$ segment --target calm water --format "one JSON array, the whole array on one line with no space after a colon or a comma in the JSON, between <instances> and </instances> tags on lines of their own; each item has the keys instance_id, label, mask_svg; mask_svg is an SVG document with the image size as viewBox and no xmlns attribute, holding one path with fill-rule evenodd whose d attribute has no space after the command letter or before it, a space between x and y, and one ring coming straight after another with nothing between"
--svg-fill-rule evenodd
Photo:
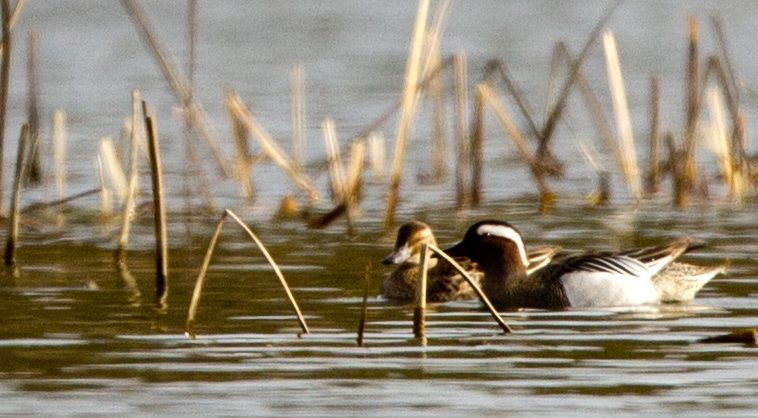
<instances>
[{"instance_id":1,"label":"calm water","mask_svg":"<svg viewBox=\"0 0 758 418\"><path fill-rule=\"evenodd\" d=\"M291 285L313 333L297 338L299 329L277 280L260 254L233 223L226 226L214 256L198 314L195 342L184 338L184 323L195 278L218 214L189 214L184 210L183 137L173 114L175 101L118 2L29 1L18 21L4 168L11 171L18 125L25 116L25 32L33 27L38 34L43 120L59 107L68 113L69 194L96 186L93 162L101 136L117 137L123 120L129 115L129 90L138 87L157 113L169 193L170 295L166 309L155 309L151 216L142 215L134 228L126 272L118 272L113 260L118 220L99 221L96 197L76 201L67 208L63 225L52 213L39 212L23 220L18 277L4 270L0 286L0 415L171 415L384 416L559 415L754 416L758 406L758 352L755 346L697 343L700 338L758 325L758 232L754 198L740 206L725 201L714 179L710 200L672 211L666 191L633 210L618 176L613 177L613 204L608 209L587 208L585 196L595 190L595 177L577 152L576 140L595 141L593 128L580 101L573 100L555 138L556 153L567 165L566 177L550 182L558 194L556 206L549 215L538 214L533 184L509 143L504 141L494 121L488 121L483 208L453 212L452 178L439 185L416 184L428 161L428 109L422 108L410 150L397 222L420 218L432 224L442 245L457 241L470 223L486 217L510 220L523 231L528 245L555 244L568 248L623 248L658 243L688 234L708 243L689 259L702 265L729 261L729 273L708 284L691 304L619 309L503 312L517 333L503 336L477 302L455 302L430 308L426 348L411 338L412 309L376 298L385 269L379 262L393 242L381 233L384 188L368 182L356 236L346 236L343 220L324 230L309 230L299 221L271 220L282 196L297 192L275 168L266 164L253 169L259 200L246 208L233 181L217 179L210 161L205 164L217 209L233 207L263 239ZM233 153L220 94L224 87L234 87L285 149L289 147L288 70L300 62L306 74L308 158L314 162L324 155L319 123L326 116L334 117L342 143L373 120L398 95L415 6L410 2L284 2L200 2L198 47L197 94L222 138L227 155ZM748 134L757 131L756 102L749 90L758 79L758 58L752 53L758 9L754 2L628 2L620 8L608 26L617 36L635 130L642 152L647 128L647 84L650 73L661 74L664 127L680 131L686 20L690 12L700 18L703 56L716 52L707 17L716 10L723 17L736 72L743 87L742 103ZM504 2L454 2L443 42L443 55L464 48L469 60L469 80L474 83L488 58L503 57L535 109L542 107L552 43L564 39L576 52L606 3ZM161 37L179 64L185 61L184 2L144 2ZM601 50L594 48L584 71L605 104L609 104ZM354 344L367 264L372 278L365 349ZM24 204L53 198L52 185L25 191ZM316 211L329 209L325 174L309 169L323 197ZM704 150L699 157L705 170L715 177L713 158Z\"/></svg>"}]
</instances>

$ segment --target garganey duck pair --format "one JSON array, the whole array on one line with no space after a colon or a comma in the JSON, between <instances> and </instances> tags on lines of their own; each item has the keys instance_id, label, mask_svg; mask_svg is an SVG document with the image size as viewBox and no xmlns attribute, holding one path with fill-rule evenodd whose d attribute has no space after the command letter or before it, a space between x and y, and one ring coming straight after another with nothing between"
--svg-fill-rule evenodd
<instances>
[{"instance_id":1,"label":"garganey duck pair","mask_svg":"<svg viewBox=\"0 0 758 418\"><path fill-rule=\"evenodd\" d=\"M404 224L398 231L393 252L383 259L383 263L399 265L396 269L386 277L383 283L383 296L389 299L407 301L415 298L416 287L420 268L420 256L422 245L427 244L437 245L434 235L430 227L422 222L415 221ZM427 281L427 301L432 302L441 302L476 298L476 293L467 282L451 265L436 258L431 258L428 264ZM527 274L547 265L553 256L559 252L560 247L554 246L542 246L529 251L528 258ZM484 274L470 258L459 257L455 260L462 266L476 283L480 287Z\"/></svg>"},{"instance_id":2,"label":"garganey duck pair","mask_svg":"<svg viewBox=\"0 0 758 418\"><path fill-rule=\"evenodd\" d=\"M557 255L558 247L545 247L536 252L528 251L518 230L506 221L482 221L470 227L461 242L444 251L458 260L466 260L467 266L479 280L482 289L494 305L500 308L524 307L546 309L560 309L570 307L595 307L628 306L689 301L714 276L725 271L725 266L703 267L676 261L681 255L699 247L690 239L680 239L664 245L617 252L588 252L576 255ZM384 281L384 297L396 299L411 299L415 291L420 247L423 242L435 243L431 231L425 224L414 222L401 227L393 254L386 258L385 262L403 263ZM441 262L429 269L428 300L442 301L474 297L473 289L445 263Z\"/></svg>"}]
</instances>

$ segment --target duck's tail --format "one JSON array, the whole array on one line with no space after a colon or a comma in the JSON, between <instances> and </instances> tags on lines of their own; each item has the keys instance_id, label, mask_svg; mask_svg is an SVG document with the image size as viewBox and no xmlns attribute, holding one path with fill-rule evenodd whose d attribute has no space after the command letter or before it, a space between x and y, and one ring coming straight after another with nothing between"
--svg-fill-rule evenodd
<instances>
[{"instance_id":1,"label":"duck's tail","mask_svg":"<svg viewBox=\"0 0 758 418\"><path fill-rule=\"evenodd\" d=\"M727 268L726 264L715 266L699 266L686 263L674 262L653 277L653 284L657 291L661 302L685 302L693 299L698 291L707 283L717 275L725 273Z\"/></svg>"}]
</instances>

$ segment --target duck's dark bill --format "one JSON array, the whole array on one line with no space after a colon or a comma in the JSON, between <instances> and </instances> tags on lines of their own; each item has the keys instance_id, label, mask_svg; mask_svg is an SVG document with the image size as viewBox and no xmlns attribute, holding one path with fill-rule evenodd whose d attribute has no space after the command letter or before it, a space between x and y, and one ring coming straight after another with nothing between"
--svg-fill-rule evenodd
<instances>
[{"instance_id":1,"label":"duck's dark bill","mask_svg":"<svg viewBox=\"0 0 758 418\"><path fill-rule=\"evenodd\" d=\"M444 252L451 257L455 258L458 257L468 257L469 255L465 249L464 242L462 241L449 248L445 249L444 248Z\"/></svg>"}]
</instances>

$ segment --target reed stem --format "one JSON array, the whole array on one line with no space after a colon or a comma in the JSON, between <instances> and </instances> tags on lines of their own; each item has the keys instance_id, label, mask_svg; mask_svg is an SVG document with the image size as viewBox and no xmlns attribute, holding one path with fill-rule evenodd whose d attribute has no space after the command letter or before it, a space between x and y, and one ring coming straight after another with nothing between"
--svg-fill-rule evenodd
<instances>
[{"instance_id":1,"label":"reed stem","mask_svg":"<svg viewBox=\"0 0 758 418\"><path fill-rule=\"evenodd\" d=\"M304 150L305 146L304 123L305 106L304 105L304 76L302 66L296 65L290 71L291 101L290 100L291 112L292 134L292 157L294 168L300 172L304 164Z\"/></svg>"},{"instance_id":2,"label":"reed stem","mask_svg":"<svg viewBox=\"0 0 758 418\"><path fill-rule=\"evenodd\" d=\"M66 189L66 128L66 115L64 111L60 110L56 110L53 117L53 134L52 136L55 177L56 193L57 199L63 199Z\"/></svg>"},{"instance_id":3,"label":"reed stem","mask_svg":"<svg viewBox=\"0 0 758 418\"><path fill-rule=\"evenodd\" d=\"M397 203L406 143L410 134L413 116L415 112L416 98L418 91L417 85L421 71L421 58L429 4L429 0L419 0L405 71L401 105L396 131L395 144L387 194L386 207L383 224L385 232L392 230Z\"/></svg>"},{"instance_id":4,"label":"reed stem","mask_svg":"<svg viewBox=\"0 0 758 418\"><path fill-rule=\"evenodd\" d=\"M5 265L10 267L15 266L16 262L17 244L19 231L20 213L19 205L20 203L20 196L25 167L24 161L25 157L27 143L29 139L29 127L27 123L24 123L21 128L18 145L15 172L13 184L12 198L10 208L10 218L8 224L8 235L5 248L4 259Z\"/></svg>"},{"instance_id":5,"label":"reed stem","mask_svg":"<svg viewBox=\"0 0 758 418\"><path fill-rule=\"evenodd\" d=\"M147 134L151 168L155 226L156 248L156 294L159 305L164 305L168 295L168 253L167 230L165 210L163 195L163 185L159 142L153 117L149 114L146 102L142 100L142 107Z\"/></svg>"},{"instance_id":6,"label":"reed stem","mask_svg":"<svg viewBox=\"0 0 758 418\"><path fill-rule=\"evenodd\" d=\"M198 307L208 268L219 236L225 220L227 216L226 210L222 215L217 224L212 235L202 263L200 271L196 280L188 312L185 329L185 335L190 339L194 340L196 336L193 328Z\"/></svg>"},{"instance_id":7,"label":"reed stem","mask_svg":"<svg viewBox=\"0 0 758 418\"><path fill-rule=\"evenodd\" d=\"M225 97L227 105L233 114L258 141L261 147L262 152L265 154L287 174L298 187L305 192L312 201L317 200L318 196L307 179L293 168L293 163L281 149L267 132L262 128L236 94L232 92L226 92Z\"/></svg>"},{"instance_id":8,"label":"reed stem","mask_svg":"<svg viewBox=\"0 0 758 418\"><path fill-rule=\"evenodd\" d=\"M330 189L333 202L338 203L344 201L347 193L344 170L342 164L333 120L329 118L325 118L321 125L325 146L328 165L328 169L330 177Z\"/></svg>"},{"instance_id":9,"label":"reed stem","mask_svg":"<svg viewBox=\"0 0 758 418\"><path fill-rule=\"evenodd\" d=\"M471 135L471 143L469 156L471 172L471 183L470 192L471 206L478 207L481 200L481 189L483 162L484 115L484 104L480 89L476 88L474 96Z\"/></svg>"},{"instance_id":10,"label":"reed stem","mask_svg":"<svg viewBox=\"0 0 758 418\"><path fill-rule=\"evenodd\" d=\"M112 199L109 190L106 185L103 163L101 154L99 152L96 158L96 165L98 177L100 196L100 218L104 221L110 218L112 214Z\"/></svg>"},{"instance_id":11,"label":"reed stem","mask_svg":"<svg viewBox=\"0 0 758 418\"><path fill-rule=\"evenodd\" d=\"M39 104L38 106L39 91L38 74L36 52L36 35L34 31L28 31L27 56L27 63L28 103L27 102L30 143L30 148L28 154L28 166L25 179L29 184L39 184L42 179L42 174L40 164Z\"/></svg>"},{"instance_id":12,"label":"reed stem","mask_svg":"<svg viewBox=\"0 0 758 418\"><path fill-rule=\"evenodd\" d=\"M88 190L63 198L51 202L35 203L31 204L27 206L20 210L20 214L24 214L48 208L55 206L60 206L75 200L92 195L98 193L102 192L102 188L96 188Z\"/></svg>"},{"instance_id":13,"label":"reed stem","mask_svg":"<svg viewBox=\"0 0 758 418\"><path fill-rule=\"evenodd\" d=\"M13 41L11 31L11 13L9 0L0 0L0 16L2 20L2 39L3 43L2 56L2 63L0 66L0 212L2 212L2 202L4 199L3 157L3 153L5 138L5 133L6 117L9 87L9 83L11 64L10 60Z\"/></svg>"},{"instance_id":14,"label":"reed stem","mask_svg":"<svg viewBox=\"0 0 758 418\"><path fill-rule=\"evenodd\" d=\"M540 164L544 165L552 159L549 149L549 142L565 107L569 95L584 61L588 55L595 40L600 34L603 28L623 0L617 0L609 7L593 28L579 54L572 64L568 76L563 84L557 99L555 103L549 112L547 118L544 123L539 137L540 143L536 153L536 157Z\"/></svg>"},{"instance_id":15,"label":"reed stem","mask_svg":"<svg viewBox=\"0 0 758 418\"><path fill-rule=\"evenodd\" d=\"M646 182L646 193L653 194L658 191L660 183L660 173L659 154L660 142L659 125L660 103L660 97L659 78L656 76L650 76L650 126L648 156L648 170Z\"/></svg>"},{"instance_id":16,"label":"reed stem","mask_svg":"<svg viewBox=\"0 0 758 418\"><path fill-rule=\"evenodd\" d=\"M126 255L126 248L128 243L131 217L135 202L138 185L137 158L139 131L140 122L139 118L140 106L140 94L138 90L133 90L131 94L132 111L130 137L129 166L129 173L126 198L123 205L121 225L117 254L118 261L124 264Z\"/></svg>"},{"instance_id":17,"label":"reed stem","mask_svg":"<svg viewBox=\"0 0 758 418\"><path fill-rule=\"evenodd\" d=\"M385 157L385 140L381 132L372 132L368 137L369 154L372 177L373 181L378 183L383 181L384 177L385 165L386 158Z\"/></svg>"},{"instance_id":18,"label":"reed stem","mask_svg":"<svg viewBox=\"0 0 758 418\"><path fill-rule=\"evenodd\" d=\"M415 296L415 303L413 319L413 331L415 338L420 339L423 345L426 341L425 332L425 317L427 293L427 276L429 253L428 244L422 244L421 249L419 275Z\"/></svg>"},{"instance_id":19,"label":"reed stem","mask_svg":"<svg viewBox=\"0 0 758 418\"><path fill-rule=\"evenodd\" d=\"M115 148L110 137L105 137L101 139L100 154L102 158L102 162L110 180L110 184L113 188L120 202L125 202L128 193L127 180L120 162L116 154Z\"/></svg>"},{"instance_id":20,"label":"reed stem","mask_svg":"<svg viewBox=\"0 0 758 418\"><path fill-rule=\"evenodd\" d=\"M698 34L698 28L696 18L691 15L688 20L688 57L686 73L686 90L687 94L686 99L686 120L684 141L683 148L683 169L681 172L681 177L678 181L682 182L680 189L682 193L677 198L676 204L679 207L685 206L687 195L693 190L696 173L696 169L694 161L696 138L697 121L700 113L699 92L699 86L700 82L699 73Z\"/></svg>"},{"instance_id":21,"label":"reed stem","mask_svg":"<svg viewBox=\"0 0 758 418\"><path fill-rule=\"evenodd\" d=\"M364 276L365 285L361 311L357 333L357 344L360 348L365 346L365 341L364 337L367 317L368 299L370 289L371 267L371 263L367 264L365 269Z\"/></svg>"},{"instance_id":22,"label":"reed stem","mask_svg":"<svg viewBox=\"0 0 758 418\"><path fill-rule=\"evenodd\" d=\"M606 60L607 75L610 89L615 117L619 151L622 173L626 181L630 196L637 202L641 197L641 185L631 122L619 59L614 37L610 31L606 31L602 36Z\"/></svg>"},{"instance_id":23,"label":"reed stem","mask_svg":"<svg viewBox=\"0 0 758 418\"><path fill-rule=\"evenodd\" d=\"M447 173L446 151L444 94L440 74L439 72L430 80L429 91L429 96L431 103L432 122L431 141L431 174L430 179L432 183L438 183L444 180ZM437 47L428 52L428 66L438 67L440 63L439 44L437 40L432 43Z\"/></svg>"},{"instance_id":24,"label":"reed stem","mask_svg":"<svg viewBox=\"0 0 758 418\"><path fill-rule=\"evenodd\" d=\"M252 161L249 155L248 140L248 135L243 125L233 113L230 107L227 105L227 113L229 117L229 122L235 146L236 154L236 177L240 185L242 197L251 206L255 200L255 188L251 177Z\"/></svg>"},{"instance_id":25,"label":"reed stem","mask_svg":"<svg viewBox=\"0 0 758 418\"><path fill-rule=\"evenodd\" d=\"M525 141L520 132L507 113L504 106L501 102L494 94L488 84L484 83L478 84L476 93L480 96L484 103L487 103L495 113L502 128L504 133L511 138L521 157L526 163L538 187L542 202L547 206L553 199L553 194L544 178L543 172L540 168L536 161L530 154L526 146Z\"/></svg>"},{"instance_id":26,"label":"reed stem","mask_svg":"<svg viewBox=\"0 0 758 418\"><path fill-rule=\"evenodd\" d=\"M462 210L465 204L466 196L465 176L468 169L468 150L469 140L467 130L468 99L467 88L467 72L466 57L464 51L459 51L453 57L454 76L455 118L456 158L455 176L456 198L456 210Z\"/></svg>"},{"instance_id":27,"label":"reed stem","mask_svg":"<svg viewBox=\"0 0 758 418\"><path fill-rule=\"evenodd\" d=\"M447 262L458 271L469 284L483 303L493 318L506 334L514 332L512 330L505 322L478 285L473 280L463 267L462 267L443 251L434 245L430 244L427 244L428 248L429 249Z\"/></svg>"},{"instance_id":28,"label":"reed stem","mask_svg":"<svg viewBox=\"0 0 758 418\"><path fill-rule=\"evenodd\" d=\"M196 132L204 139L210 150L220 175L230 179L232 175L218 145L218 140L209 123L207 116L199 105L193 101L192 90L190 84L184 77L164 49L151 26L146 14L139 4L137 0L121 0L123 5L141 37L145 43L149 47L158 63L161 70L171 89L183 107L188 109L184 116L189 118L189 123L196 128Z\"/></svg>"},{"instance_id":29,"label":"reed stem","mask_svg":"<svg viewBox=\"0 0 758 418\"><path fill-rule=\"evenodd\" d=\"M303 333L308 334L309 330L304 318L296 301L287 283L278 266L269 253L263 244L247 225L233 212L226 208L225 213L227 214L238 223L259 248L266 259L273 269L283 287L290 302L296 314Z\"/></svg>"}]
</instances>

